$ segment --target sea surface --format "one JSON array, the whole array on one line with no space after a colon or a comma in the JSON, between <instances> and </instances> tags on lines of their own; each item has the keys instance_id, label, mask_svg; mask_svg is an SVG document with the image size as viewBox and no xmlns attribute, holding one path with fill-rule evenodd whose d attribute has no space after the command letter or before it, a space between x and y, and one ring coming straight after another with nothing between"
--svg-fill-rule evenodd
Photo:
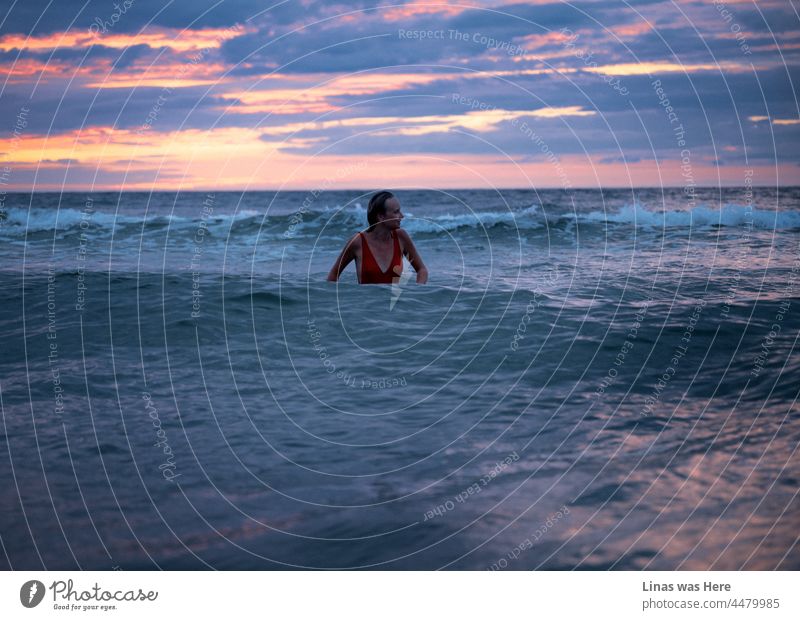
<instances>
[{"instance_id":1,"label":"sea surface","mask_svg":"<svg viewBox=\"0 0 800 620\"><path fill-rule=\"evenodd\" d=\"M799 334L800 322L800 189L741 187L684 193L683 189L399 191L404 222L431 274L428 285L416 285L410 268L393 286L358 286L352 264L337 284L324 281L345 240L365 226L368 191L327 192L8 194L0 220L0 408L0 569L556 569L800 569Z\"/></svg>"}]
</instances>

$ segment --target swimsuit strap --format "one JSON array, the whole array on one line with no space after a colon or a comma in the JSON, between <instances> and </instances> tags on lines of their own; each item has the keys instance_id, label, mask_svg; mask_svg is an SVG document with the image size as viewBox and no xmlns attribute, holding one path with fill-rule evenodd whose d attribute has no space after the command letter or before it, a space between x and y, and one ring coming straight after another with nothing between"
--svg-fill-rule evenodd
<instances>
[{"instance_id":1,"label":"swimsuit strap","mask_svg":"<svg viewBox=\"0 0 800 620\"><path fill-rule=\"evenodd\" d=\"M394 250L391 265L390 263L390 268L396 264L396 260L399 256L399 258L402 263L402 255L399 242L399 238L395 230L393 230L392 235L394 238Z\"/></svg>"},{"instance_id":2,"label":"swimsuit strap","mask_svg":"<svg viewBox=\"0 0 800 620\"><path fill-rule=\"evenodd\" d=\"M374 257L369 247L367 239L363 232L358 232L361 237L362 245L362 249L365 253L364 259L367 259L367 254L371 262L377 265L377 262Z\"/></svg>"}]
</instances>

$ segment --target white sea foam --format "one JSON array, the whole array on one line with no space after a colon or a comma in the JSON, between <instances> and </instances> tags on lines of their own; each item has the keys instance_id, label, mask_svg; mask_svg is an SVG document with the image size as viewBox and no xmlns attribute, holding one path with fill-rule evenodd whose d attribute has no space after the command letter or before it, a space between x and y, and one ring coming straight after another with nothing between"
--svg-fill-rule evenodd
<instances>
[{"instance_id":1,"label":"white sea foam","mask_svg":"<svg viewBox=\"0 0 800 620\"><path fill-rule=\"evenodd\" d=\"M776 230L800 228L800 211L778 211L746 207L734 204L724 205L722 209L698 206L690 210L652 211L637 203L613 212L592 211L587 213L547 213L547 221L536 204L519 211L487 210L457 213L443 213L428 215L408 210L402 226L412 233L435 234L465 229L480 231L498 226L523 230L539 229L566 221L572 224L599 224L628 225L650 229L673 228L744 227L751 221L755 229ZM288 229L291 221L293 233L315 235L326 228L361 230L367 226L366 209L358 203L344 207L331 207L294 214L272 216L256 210L240 210L233 214L213 213L204 221L210 229L226 230L233 225L250 225ZM79 209L10 208L0 223L0 234L20 235L27 232L58 231L77 231L86 216ZM88 226L95 230L112 230L127 226L142 226L142 215L119 215L96 210L88 219ZM182 215L151 213L146 216L145 227L192 229L197 227L202 218Z\"/></svg>"},{"instance_id":2,"label":"white sea foam","mask_svg":"<svg viewBox=\"0 0 800 620\"><path fill-rule=\"evenodd\" d=\"M11 229L14 233L51 231L55 229L59 231L79 230L81 222L85 220L84 227L94 229L111 229L129 225L142 225L144 216L123 215L100 211L84 212L80 210L67 208L55 209L33 208L29 209L11 208L6 211L6 215L1 223L3 228ZM150 212L146 218L146 225L195 226L202 220L199 213L197 218L193 218L171 214L157 214ZM206 221L209 226L224 225L250 219L258 221L263 217L263 213L253 210L241 210L234 214L211 215Z\"/></svg>"},{"instance_id":3,"label":"white sea foam","mask_svg":"<svg viewBox=\"0 0 800 620\"><path fill-rule=\"evenodd\" d=\"M578 216L578 221L605 222L624 224L631 224L642 227L707 227L718 226L741 227L751 222L755 228L766 229L788 229L800 227L800 211L775 211L752 208L748 209L744 206L732 204L725 205L720 209L698 206L690 210L670 210L659 212L651 211L639 204L626 206L614 213L592 212L584 216Z\"/></svg>"}]
</instances>

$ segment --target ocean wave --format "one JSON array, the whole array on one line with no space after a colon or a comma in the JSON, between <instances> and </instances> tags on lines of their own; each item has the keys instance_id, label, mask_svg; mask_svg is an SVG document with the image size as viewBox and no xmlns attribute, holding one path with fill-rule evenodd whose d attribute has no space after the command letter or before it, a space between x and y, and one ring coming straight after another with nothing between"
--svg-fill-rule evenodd
<instances>
[{"instance_id":1,"label":"ocean wave","mask_svg":"<svg viewBox=\"0 0 800 620\"><path fill-rule=\"evenodd\" d=\"M124 215L98 211L87 214L78 209L10 208L0 223L0 235L15 236L56 231L60 235L84 230L100 233L160 232L166 229L190 236L201 226L210 234L238 235L261 234L265 240L299 237L315 237L324 231L344 234L364 229L367 224L367 212L359 202L348 206L301 210L288 214L271 215L257 210L245 209L228 214L216 213L204 218L172 214ZM621 230L631 226L649 230L711 229L722 227L744 227L750 225L759 230L788 230L800 228L800 211L789 210L777 211L728 204L719 209L699 205L689 210L652 211L640 204L627 205L614 212L558 213L547 212L535 204L520 210L484 210L465 213L442 213L420 216L411 211L407 212L402 226L411 233L434 235L459 231L484 233L491 229L517 231L560 230L572 232L576 225L585 229L617 227Z\"/></svg>"},{"instance_id":2,"label":"ocean wave","mask_svg":"<svg viewBox=\"0 0 800 620\"><path fill-rule=\"evenodd\" d=\"M800 228L800 211L776 211L759 209L733 204L724 205L720 210L704 206L697 206L689 210L667 210L659 212L650 211L640 204L626 206L614 213L594 212L578 217L579 221L620 224L632 224L639 227L658 228L702 228L719 226L728 227L740 227L752 224L753 228L766 229L787 229Z\"/></svg>"},{"instance_id":3,"label":"ocean wave","mask_svg":"<svg viewBox=\"0 0 800 620\"><path fill-rule=\"evenodd\" d=\"M236 222L260 221L263 217L262 213L252 210L244 210L231 214L212 215L206 219L192 218L174 214L169 214L125 215L99 211L84 211L70 208L56 209L34 208L29 209L11 208L6 211L4 217L0 216L2 225L0 229L13 234L45 232L52 231L65 232L81 230L112 230L132 226L139 228L163 228L168 226L197 228L202 221L208 226L228 226Z\"/></svg>"}]
</instances>

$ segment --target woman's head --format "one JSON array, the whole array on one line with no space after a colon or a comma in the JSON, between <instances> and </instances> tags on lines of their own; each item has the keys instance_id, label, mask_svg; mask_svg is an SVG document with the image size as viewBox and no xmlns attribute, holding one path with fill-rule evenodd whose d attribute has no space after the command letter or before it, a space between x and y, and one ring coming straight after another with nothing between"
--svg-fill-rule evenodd
<instances>
[{"instance_id":1,"label":"woman's head","mask_svg":"<svg viewBox=\"0 0 800 620\"><path fill-rule=\"evenodd\" d=\"M399 202L392 192L384 190L376 193L372 196L368 204L367 217L369 225L369 230L371 230L378 224L388 219L394 228L399 227L401 216Z\"/></svg>"}]
</instances>

